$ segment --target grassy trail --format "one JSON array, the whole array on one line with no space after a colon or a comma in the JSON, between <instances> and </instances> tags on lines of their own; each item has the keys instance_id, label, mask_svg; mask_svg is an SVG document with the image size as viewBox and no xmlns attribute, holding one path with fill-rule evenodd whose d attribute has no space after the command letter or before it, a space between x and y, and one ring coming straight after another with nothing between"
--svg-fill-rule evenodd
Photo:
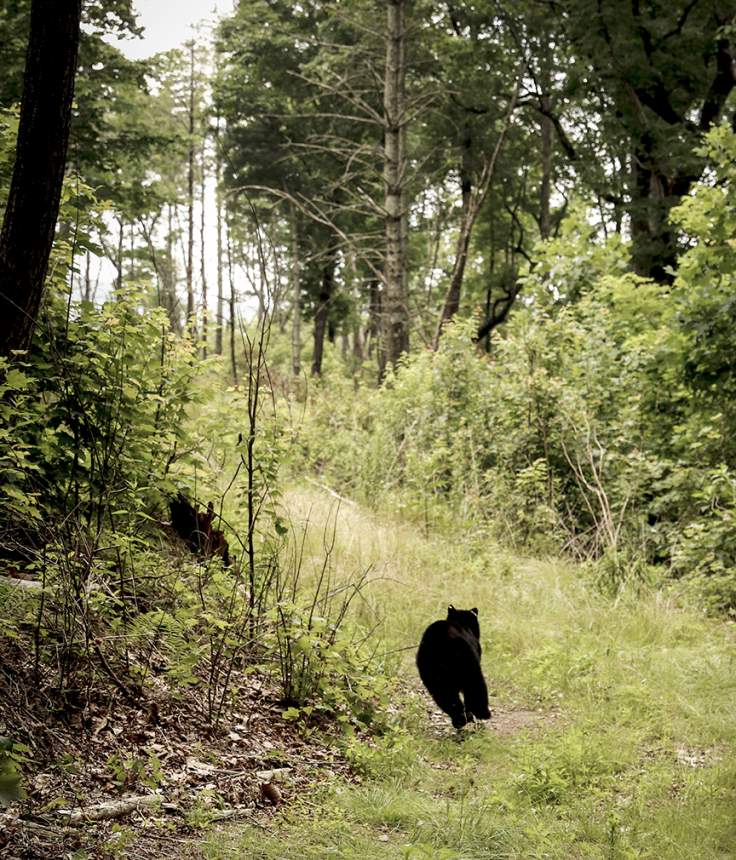
<instances>
[{"instance_id":1,"label":"grassy trail","mask_svg":"<svg viewBox=\"0 0 736 860\"><path fill-rule=\"evenodd\" d=\"M204 852L208 858L403 858L410 860L482 860L486 858L681 858L687 860L736 857L736 638L733 624L715 622L677 607L663 592L625 593L613 601L594 588L582 569L561 562L514 558L488 543L483 534L433 532L344 504L339 511L335 552L338 567L348 572L373 565L373 581L359 612L385 619L380 633L388 651L416 643L426 623L444 615L446 605L479 606L485 669L495 714L489 725L455 736L446 718L440 717L415 680L412 651L400 651L396 672L407 680L393 705L395 728L370 743L348 743L348 753L363 780L358 784L334 783L308 797L294 798L266 828L229 828L210 839ZM330 517L331 501L317 492L298 491L288 498L294 516L320 525Z\"/></svg>"}]
</instances>

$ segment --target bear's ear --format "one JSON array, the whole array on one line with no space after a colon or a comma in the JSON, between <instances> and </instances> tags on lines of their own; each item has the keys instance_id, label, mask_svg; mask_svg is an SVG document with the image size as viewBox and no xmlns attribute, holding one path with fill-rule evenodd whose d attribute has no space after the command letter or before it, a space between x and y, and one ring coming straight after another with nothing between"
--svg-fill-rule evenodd
<instances>
[{"instance_id":1,"label":"bear's ear","mask_svg":"<svg viewBox=\"0 0 736 860\"><path fill-rule=\"evenodd\" d=\"M454 605L450 604L448 607L448 616L453 613L456 612Z\"/></svg>"},{"instance_id":2,"label":"bear's ear","mask_svg":"<svg viewBox=\"0 0 736 860\"><path fill-rule=\"evenodd\" d=\"M475 607L469 610L477 616L478 614L478 609L479 608Z\"/></svg>"}]
</instances>

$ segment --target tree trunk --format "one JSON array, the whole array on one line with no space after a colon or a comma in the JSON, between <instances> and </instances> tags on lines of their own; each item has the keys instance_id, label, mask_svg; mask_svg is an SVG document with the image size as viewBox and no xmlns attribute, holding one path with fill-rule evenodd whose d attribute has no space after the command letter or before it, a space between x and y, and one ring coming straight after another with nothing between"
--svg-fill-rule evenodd
<instances>
[{"instance_id":1,"label":"tree trunk","mask_svg":"<svg viewBox=\"0 0 736 860\"><path fill-rule=\"evenodd\" d=\"M208 342L208 321L207 288L205 256L205 218L206 168L205 138L202 139L200 163L201 167L201 177L200 204L201 208L200 223L200 269L202 300L202 357L207 358Z\"/></svg>"},{"instance_id":2,"label":"tree trunk","mask_svg":"<svg viewBox=\"0 0 736 860\"><path fill-rule=\"evenodd\" d=\"M66 161L80 28L81 0L33 0L15 163L0 238L0 352L7 357L14 350L25 350L29 347L43 296L46 273L54 236Z\"/></svg>"},{"instance_id":3,"label":"tree trunk","mask_svg":"<svg viewBox=\"0 0 736 860\"><path fill-rule=\"evenodd\" d=\"M122 290L124 279L124 219L122 213L117 218L119 226L117 256L117 270L118 276L116 280L116 288L119 296Z\"/></svg>"},{"instance_id":4,"label":"tree trunk","mask_svg":"<svg viewBox=\"0 0 736 860\"><path fill-rule=\"evenodd\" d=\"M356 263L355 253L352 249L348 254L348 269L350 280L350 293L352 298L353 304L352 341L352 353L354 361L354 365L356 369L362 364L363 358L363 336L361 328L361 283L359 279Z\"/></svg>"},{"instance_id":5,"label":"tree trunk","mask_svg":"<svg viewBox=\"0 0 736 860\"><path fill-rule=\"evenodd\" d=\"M364 347L363 336L359 320L356 320L353 327L352 352L356 367L359 367L362 363L364 359Z\"/></svg>"},{"instance_id":6,"label":"tree trunk","mask_svg":"<svg viewBox=\"0 0 736 860\"><path fill-rule=\"evenodd\" d=\"M135 226L133 221L131 220L129 227L129 249L130 257L129 280L133 282L137 276L137 272L135 266Z\"/></svg>"},{"instance_id":7,"label":"tree trunk","mask_svg":"<svg viewBox=\"0 0 736 860\"><path fill-rule=\"evenodd\" d=\"M372 355L375 347L379 381L385 375L386 361L382 338L382 295L379 282L376 278L372 278L369 283L369 314L368 337L368 358Z\"/></svg>"},{"instance_id":8,"label":"tree trunk","mask_svg":"<svg viewBox=\"0 0 736 860\"><path fill-rule=\"evenodd\" d=\"M631 161L631 201L629 210L632 245L632 265L635 273L643 277L650 277L661 283L671 283L673 279L671 271L676 266L677 250L675 234L669 224L669 211L679 201L680 195L667 195L667 178L661 175L657 169L652 136L645 132L635 144ZM687 192L691 183L687 181L683 195Z\"/></svg>"},{"instance_id":9,"label":"tree trunk","mask_svg":"<svg viewBox=\"0 0 736 860\"><path fill-rule=\"evenodd\" d=\"M295 377L299 377L301 373L301 264L299 246L299 224L296 209L292 205L291 218L291 230L292 252L291 270L292 286L292 331L291 336L292 358L292 372Z\"/></svg>"},{"instance_id":10,"label":"tree trunk","mask_svg":"<svg viewBox=\"0 0 736 860\"><path fill-rule=\"evenodd\" d=\"M229 222L227 225L227 260L230 292L229 297L230 340L230 348L231 370L234 384L238 385L238 378L235 341L236 321L236 301L235 284L233 275L231 234Z\"/></svg>"},{"instance_id":11,"label":"tree trunk","mask_svg":"<svg viewBox=\"0 0 736 860\"><path fill-rule=\"evenodd\" d=\"M187 326L193 338L196 338L195 306L193 284L193 257L194 235L194 165L195 157L194 134L195 122L194 111L195 107L194 88L194 42L189 42L190 59L189 101L188 110L188 131L189 135L188 152L187 193L188 221L188 232L186 274L187 298Z\"/></svg>"},{"instance_id":12,"label":"tree trunk","mask_svg":"<svg viewBox=\"0 0 736 860\"><path fill-rule=\"evenodd\" d=\"M402 354L409 350L409 324L407 300L406 195L407 168L406 145L406 102L405 89L406 67L406 31L405 20L406 0L388 0L387 8L386 56L384 86L384 137L385 241L384 292L382 306L385 358L393 367Z\"/></svg>"},{"instance_id":13,"label":"tree trunk","mask_svg":"<svg viewBox=\"0 0 736 860\"><path fill-rule=\"evenodd\" d=\"M92 294L91 273L91 254L89 251L86 253L85 266L84 290L83 301L90 302Z\"/></svg>"},{"instance_id":14,"label":"tree trunk","mask_svg":"<svg viewBox=\"0 0 736 860\"><path fill-rule=\"evenodd\" d=\"M542 107L545 112L541 118L541 147L542 177L540 185L540 206L539 223L540 235L543 241L549 239L551 235L551 196L552 174L553 130L553 125L548 115L551 110L551 104L548 95L541 98Z\"/></svg>"},{"instance_id":15,"label":"tree trunk","mask_svg":"<svg viewBox=\"0 0 736 860\"><path fill-rule=\"evenodd\" d=\"M313 376L321 376L325 334L329 327L329 317L331 301L334 287L334 279L335 261L334 254L330 254L329 258L323 265L318 307L315 314L314 329L314 346L311 372Z\"/></svg>"},{"instance_id":16,"label":"tree trunk","mask_svg":"<svg viewBox=\"0 0 736 860\"><path fill-rule=\"evenodd\" d=\"M215 352L220 356L223 352L223 274L222 257L223 253L222 240L222 192L221 188L222 172L220 145L220 118L218 114L215 134L216 192L216 219L217 241L217 298L215 340Z\"/></svg>"},{"instance_id":17,"label":"tree trunk","mask_svg":"<svg viewBox=\"0 0 736 860\"><path fill-rule=\"evenodd\" d=\"M182 329L177 294L177 268L174 253L173 205L168 202L167 209L166 267L163 287L164 291L164 302L172 330L181 335Z\"/></svg>"}]
</instances>

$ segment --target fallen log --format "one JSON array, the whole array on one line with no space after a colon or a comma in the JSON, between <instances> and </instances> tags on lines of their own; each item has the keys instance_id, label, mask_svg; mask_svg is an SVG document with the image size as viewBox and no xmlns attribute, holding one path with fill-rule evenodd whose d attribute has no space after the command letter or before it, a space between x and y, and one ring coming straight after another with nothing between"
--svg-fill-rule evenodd
<instances>
[{"instance_id":1,"label":"fallen log","mask_svg":"<svg viewBox=\"0 0 736 860\"><path fill-rule=\"evenodd\" d=\"M102 803L82 809L57 809L57 815L65 819L68 823L73 825L87 822L107 820L122 817L132 812L159 806L163 800L162 796L154 794L128 797Z\"/></svg>"},{"instance_id":2,"label":"fallen log","mask_svg":"<svg viewBox=\"0 0 736 860\"><path fill-rule=\"evenodd\" d=\"M293 769L292 767L284 767L280 768L276 768L268 770L257 771L256 775L260 782L264 783L268 783L280 780L292 773Z\"/></svg>"}]
</instances>

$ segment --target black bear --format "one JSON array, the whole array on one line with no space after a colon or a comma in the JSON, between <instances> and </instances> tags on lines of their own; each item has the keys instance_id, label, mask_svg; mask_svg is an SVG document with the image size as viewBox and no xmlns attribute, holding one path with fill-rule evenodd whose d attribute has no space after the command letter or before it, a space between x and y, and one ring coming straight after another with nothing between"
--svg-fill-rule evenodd
<instances>
[{"instance_id":1,"label":"black bear","mask_svg":"<svg viewBox=\"0 0 736 860\"><path fill-rule=\"evenodd\" d=\"M470 610L459 610L449 605L447 619L433 622L424 632L417 652L416 661L419 674L425 686L438 706L449 715L455 728L459 729L475 718L490 719L487 688L480 665L481 654L480 637L477 607Z\"/></svg>"},{"instance_id":2,"label":"black bear","mask_svg":"<svg viewBox=\"0 0 736 860\"><path fill-rule=\"evenodd\" d=\"M181 537L192 552L205 557L220 556L225 566L230 566L229 547L222 531L213 528L212 524L216 515L213 503L209 501L206 514L197 510L181 492L170 500L171 527Z\"/></svg>"}]
</instances>

